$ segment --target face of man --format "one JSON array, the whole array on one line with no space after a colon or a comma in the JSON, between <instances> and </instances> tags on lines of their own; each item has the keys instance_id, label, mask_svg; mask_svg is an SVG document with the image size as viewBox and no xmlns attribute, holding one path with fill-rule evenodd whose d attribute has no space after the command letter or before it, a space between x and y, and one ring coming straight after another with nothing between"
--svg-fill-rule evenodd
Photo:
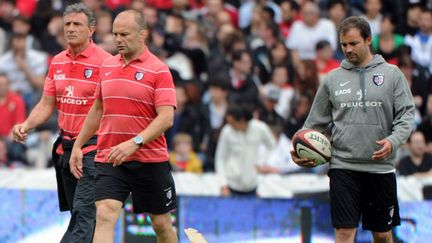
<instances>
[{"instance_id":1,"label":"face of man","mask_svg":"<svg viewBox=\"0 0 432 243\"><path fill-rule=\"evenodd\" d=\"M136 56L141 53L145 46L144 41L147 35L147 30L141 30L135 20L133 14L129 13L121 13L114 19L113 30L113 34L115 38L115 43L118 51L124 58L128 59Z\"/></svg>"},{"instance_id":2,"label":"face of man","mask_svg":"<svg viewBox=\"0 0 432 243\"><path fill-rule=\"evenodd\" d=\"M356 28L351 28L345 33L340 33L340 43L344 54L347 60L351 63L356 66L362 67L369 61L372 56L369 47L371 43L371 36L365 39L361 36L360 31Z\"/></svg>"},{"instance_id":3,"label":"face of man","mask_svg":"<svg viewBox=\"0 0 432 243\"><path fill-rule=\"evenodd\" d=\"M90 41L90 39L93 34L95 30L95 27L89 27L88 22L87 16L83 13L71 13L64 16L63 21L63 26L65 38L68 45L73 46L77 46L82 45Z\"/></svg>"}]
</instances>

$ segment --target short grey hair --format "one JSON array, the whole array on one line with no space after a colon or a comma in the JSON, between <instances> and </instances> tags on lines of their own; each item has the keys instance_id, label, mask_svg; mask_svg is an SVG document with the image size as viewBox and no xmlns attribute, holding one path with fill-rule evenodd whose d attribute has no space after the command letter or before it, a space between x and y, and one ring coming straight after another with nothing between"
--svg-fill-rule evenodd
<instances>
[{"instance_id":1,"label":"short grey hair","mask_svg":"<svg viewBox=\"0 0 432 243\"><path fill-rule=\"evenodd\" d=\"M63 14L63 18L64 17L69 14L74 13L83 13L86 15L88 22L88 26L90 27L94 27L96 24L96 19L94 14L85 4L81 3L77 3L67 6Z\"/></svg>"}]
</instances>

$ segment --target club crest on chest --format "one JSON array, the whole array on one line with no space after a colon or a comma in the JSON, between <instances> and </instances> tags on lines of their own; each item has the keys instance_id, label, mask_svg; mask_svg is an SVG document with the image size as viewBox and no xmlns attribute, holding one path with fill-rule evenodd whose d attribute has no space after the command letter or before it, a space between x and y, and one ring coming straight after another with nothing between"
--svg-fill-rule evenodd
<instances>
[{"instance_id":1,"label":"club crest on chest","mask_svg":"<svg viewBox=\"0 0 432 243\"><path fill-rule=\"evenodd\" d=\"M137 71L135 74L135 79L138 81L142 80L144 76L144 73L140 71Z\"/></svg>"},{"instance_id":2,"label":"club crest on chest","mask_svg":"<svg viewBox=\"0 0 432 243\"><path fill-rule=\"evenodd\" d=\"M378 86L381 86L384 82L384 74L374 74L373 77L373 83Z\"/></svg>"}]
</instances>

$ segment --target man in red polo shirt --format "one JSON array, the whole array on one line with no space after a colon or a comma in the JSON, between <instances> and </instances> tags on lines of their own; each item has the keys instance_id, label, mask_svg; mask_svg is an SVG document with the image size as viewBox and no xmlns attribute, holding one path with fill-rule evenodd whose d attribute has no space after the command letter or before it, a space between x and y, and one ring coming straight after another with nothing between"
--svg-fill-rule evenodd
<instances>
[{"instance_id":1,"label":"man in red polo shirt","mask_svg":"<svg viewBox=\"0 0 432 243\"><path fill-rule=\"evenodd\" d=\"M97 214L96 219L96 228L93 242L100 243L113 242L115 224L119 217L126 198L132 193L134 213L140 213L145 212L149 213L159 243L171 243L178 242L171 223L170 211L176 208L176 196L175 187L168 159L167 143L163 134L173 123L174 111L176 104L174 84L168 67L149 51L144 41L149 33L143 16L134 10L127 10L119 14L115 19L113 25L113 32L119 55L107 59L102 65L100 76L101 82L98 88L95 102L89 112L82 129L74 145L70 162L72 172L78 179L83 175L81 146L100 128L95 161L96 173L95 177Z\"/></svg>"},{"instance_id":2,"label":"man in red polo shirt","mask_svg":"<svg viewBox=\"0 0 432 243\"><path fill-rule=\"evenodd\" d=\"M61 131L59 138L54 146L53 155L56 171L60 209L62 211L70 210L72 215L68 228L60 242L91 242L95 225L94 182L94 157L96 153L96 136L85 141L87 146L83 149L84 154L83 167L83 176L78 180L70 173L69 159L74 141L80 131L86 115L95 100L95 92L99 82L99 74L102 62L111 55L95 45L90 39L95 31L95 16L83 3L68 6L63 15L65 38L68 44L68 49L55 56L52 61L44 86L44 94L25 122L15 126L13 131L15 140L22 143L27 136L29 131L47 121L57 106L59 115L58 120Z\"/></svg>"}]
</instances>

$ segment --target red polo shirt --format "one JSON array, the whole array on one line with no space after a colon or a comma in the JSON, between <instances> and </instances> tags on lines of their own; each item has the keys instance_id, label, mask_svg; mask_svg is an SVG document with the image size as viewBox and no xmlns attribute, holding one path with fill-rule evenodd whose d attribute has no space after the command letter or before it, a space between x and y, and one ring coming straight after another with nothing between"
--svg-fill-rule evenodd
<instances>
[{"instance_id":1,"label":"red polo shirt","mask_svg":"<svg viewBox=\"0 0 432 243\"><path fill-rule=\"evenodd\" d=\"M99 72L103 61L112 56L92 42L86 49L74 58L69 49L65 50L54 57L51 63L48 74L45 81L44 88L44 95L56 97L56 104L58 111L58 119L59 127L63 132L64 138L69 139L75 139L79 133L89 110L93 104L95 97L95 92L99 82ZM86 150L91 150L91 148L86 148Z\"/></svg>"},{"instance_id":2,"label":"red polo shirt","mask_svg":"<svg viewBox=\"0 0 432 243\"><path fill-rule=\"evenodd\" d=\"M99 128L98 149L95 161L100 162L108 162L108 156L110 148L130 139L145 129L157 116L156 107L163 106L176 106L175 90L171 74L166 64L161 61L146 48L140 56L126 65L122 57L118 55L108 59L103 63L101 71L101 83L95 97L103 102L103 114ZM127 161L153 162L165 162L169 159L165 137L162 135L143 146L127 159Z\"/></svg>"},{"instance_id":3,"label":"red polo shirt","mask_svg":"<svg viewBox=\"0 0 432 243\"><path fill-rule=\"evenodd\" d=\"M0 131L0 136L8 136L12 129L14 125L20 123L24 122L26 115L26 109L24 100L21 96L13 92L9 92L6 96L4 102L0 102L0 116L1 120Z\"/></svg>"}]
</instances>

